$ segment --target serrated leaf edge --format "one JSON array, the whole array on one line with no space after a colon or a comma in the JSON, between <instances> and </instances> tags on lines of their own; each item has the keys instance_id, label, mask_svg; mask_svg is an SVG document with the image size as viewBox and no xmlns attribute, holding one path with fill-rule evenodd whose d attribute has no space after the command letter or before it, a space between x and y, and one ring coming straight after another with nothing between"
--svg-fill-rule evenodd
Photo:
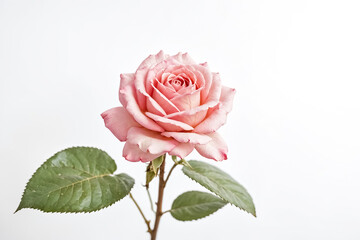
<instances>
[{"instance_id":1,"label":"serrated leaf edge","mask_svg":"<svg viewBox=\"0 0 360 240\"><path fill-rule=\"evenodd\" d=\"M231 205L232 205L247 213L247 214L254 215L252 216L257 217L256 213L256 209L254 205L254 214L250 212L249 212L244 209L240 207L235 205L236 204L231 203L213 191L212 191L204 186L204 185L198 182L194 179L186 174L185 174L183 170L186 166L185 165L182 169L183 174L195 182L199 184L209 191L216 195L217 196ZM251 198L252 200L252 198L249 193L249 195ZM221 186L220 186L220 187L224 188ZM207 178L206 175L205 177Z\"/></svg>"},{"instance_id":2,"label":"serrated leaf edge","mask_svg":"<svg viewBox=\"0 0 360 240\"><path fill-rule=\"evenodd\" d=\"M76 146L72 146L74 147L69 147L62 150L58 151L44 161L36 170L31 176L27 182L23 191L19 205L13 214L14 214L21 210L22 209L31 209L38 210L45 213L64 213L62 214L71 213L90 213L99 211L99 210L107 208L111 206L125 197L125 196L122 198L104 207L97 209L93 211L69 211L65 212L53 211L45 211L41 209L32 207L28 207L20 208L21 203L23 199L24 195L30 181L33 177L38 171L41 168L45 165L48 160L52 158L57 154L64 151L75 148L83 148L99 150L107 155L112 159L115 161L108 153L101 149L96 147ZM123 173L118 173L120 174L105 174L108 176L113 176L118 175ZM129 193L130 193L135 184L135 180L131 177L134 181L134 183L131 187ZM114 173L117 169L117 166L115 163L115 168Z\"/></svg>"},{"instance_id":3,"label":"serrated leaf edge","mask_svg":"<svg viewBox=\"0 0 360 240\"><path fill-rule=\"evenodd\" d=\"M206 218L211 215L215 214L217 211L221 209L229 203L221 198L218 199L222 200L225 204L221 207L219 208L215 211L204 216L203 217L189 220L182 220L177 218L172 215L172 209L169 210L171 211L169 211L172 217L179 221L186 222L197 221L201 219ZM192 190L194 191L186 191L189 192L202 192L200 191L196 191ZM194 205L191 206L202 205L204 204L202 204L198 204ZM182 195L181 193L178 197ZM176 199L173 201L174 202ZM185 207L180 207L183 208ZM178 207L177 209L179 209Z\"/></svg>"},{"instance_id":4,"label":"serrated leaf edge","mask_svg":"<svg viewBox=\"0 0 360 240\"><path fill-rule=\"evenodd\" d=\"M15 213L22 209L32 209L37 210L44 213L56 213L65 214L69 213L74 214L79 214L84 213L82 214L97 212L103 209L105 209L109 207L118 202L124 198L129 195L129 194L133 188L135 184L135 180L134 183L130 188L130 190L128 194L116 201L110 204L98 209L91 211L67 211L63 212L57 211L45 211L41 209L32 207L26 207L18 209L13 213ZM108 176L114 176L122 174L127 174L125 173L119 173L121 174L111 175L105 175ZM132 179L134 180L133 177Z\"/></svg>"}]
</instances>

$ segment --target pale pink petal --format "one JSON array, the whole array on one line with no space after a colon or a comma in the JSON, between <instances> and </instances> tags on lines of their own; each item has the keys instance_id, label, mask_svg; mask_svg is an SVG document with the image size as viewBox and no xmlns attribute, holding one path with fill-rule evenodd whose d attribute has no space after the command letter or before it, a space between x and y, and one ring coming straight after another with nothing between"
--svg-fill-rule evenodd
<instances>
[{"instance_id":1,"label":"pale pink petal","mask_svg":"<svg viewBox=\"0 0 360 240\"><path fill-rule=\"evenodd\" d=\"M191 66L197 71L193 71L194 73L197 77L197 79L204 79L201 81L204 81L204 88L202 89L201 96L201 103L204 103L206 100L208 96L210 90L212 86L213 78L213 73L211 73L210 69L207 67L200 65L195 65Z\"/></svg>"},{"instance_id":2,"label":"pale pink petal","mask_svg":"<svg viewBox=\"0 0 360 240\"><path fill-rule=\"evenodd\" d=\"M162 107L153 99L151 95L150 95L152 91L152 87L151 86L155 78L155 74L151 70L149 73L149 69L145 68L141 68L143 69L138 69L135 74L135 78L134 83L137 100L139 107L142 111L146 111L147 110L155 114L164 115L166 115L166 113ZM154 75L152 78L147 77L147 74Z\"/></svg>"},{"instance_id":3,"label":"pale pink petal","mask_svg":"<svg viewBox=\"0 0 360 240\"><path fill-rule=\"evenodd\" d=\"M193 127L195 127L204 120L207 114L207 109L200 108L196 108L198 109L194 112L195 111L191 111L193 114L188 113L191 112L189 111L184 111L167 115L165 115L165 117L170 119L185 123Z\"/></svg>"},{"instance_id":4,"label":"pale pink petal","mask_svg":"<svg viewBox=\"0 0 360 240\"><path fill-rule=\"evenodd\" d=\"M147 80L147 75L148 73L151 69L153 67L164 60L166 56L164 55L163 51L161 51L156 55L151 55L142 62L139 67L135 73L135 77L134 84L136 91L137 101L141 110L144 111L146 110L146 103L147 103L146 99L149 95L147 93L146 89L148 89L152 86L150 86L151 82Z\"/></svg>"},{"instance_id":5,"label":"pale pink petal","mask_svg":"<svg viewBox=\"0 0 360 240\"><path fill-rule=\"evenodd\" d=\"M164 109L160 106L158 102L151 97L149 95L146 100L146 108L148 111L157 115L161 115L163 116L167 114Z\"/></svg>"},{"instance_id":6,"label":"pale pink petal","mask_svg":"<svg viewBox=\"0 0 360 240\"><path fill-rule=\"evenodd\" d=\"M132 127L136 127L140 126L127 111L125 108L121 107L116 107L111 109L110 109L101 114L102 118L104 119L105 125L120 141L126 141L128 130Z\"/></svg>"},{"instance_id":7,"label":"pale pink petal","mask_svg":"<svg viewBox=\"0 0 360 240\"><path fill-rule=\"evenodd\" d=\"M181 111L164 95L153 85L152 84L153 88L153 92L152 96L153 98L162 108L168 114L176 112L177 112Z\"/></svg>"},{"instance_id":8,"label":"pale pink petal","mask_svg":"<svg viewBox=\"0 0 360 240\"><path fill-rule=\"evenodd\" d=\"M127 74L120 74L120 82L119 95L119 99L123 106L125 106L124 104L124 100L121 94L120 93L121 89L123 89L127 86L133 84L134 84L135 75L134 73L131 73Z\"/></svg>"},{"instance_id":9,"label":"pale pink petal","mask_svg":"<svg viewBox=\"0 0 360 240\"><path fill-rule=\"evenodd\" d=\"M173 149L168 153L171 155L176 156L182 159L189 155L193 150L194 148L194 144L188 143L180 143Z\"/></svg>"},{"instance_id":10,"label":"pale pink petal","mask_svg":"<svg viewBox=\"0 0 360 240\"><path fill-rule=\"evenodd\" d=\"M234 89L223 86L222 88L220 100L219 104L212 109L208 110L208 115L205 119L205 120L195 127L194 132L201 133L207 133L214 132L219 128L226 123L227 114L231 111L233 102L233 99L236 91Z\"/></svg>"},{"instance_id":11,"label":"pale pink petal","mask_svg":"<svg viewBox=\"0 0 360 240\"><path fill-rule=\"evenodd\" d=\"M164 54L165 53L161 50L160 52L155 55L151 55L146 58L140 65L138 69L144 68L148 68L154 66L162 61L167 58L168 58L168 55Z\"/></svg>"},{"instance_id":12,"label":"pale pink petal","mask_svg":"<svg viewBox=\"0 0 360 240\"><path fill-rule=\"evenodd\" d=\"M127 136L127 141L131 144L135 144L144 152L148 152L152 154L155 154L167 152L171 150L177 145L178 145L178 142L173 139L166 137L162 136L159 132L155 132L141 127L134 127L129 129Z\"/></svg>"},{"instance_id":13,"label":"pale pink petal","mask_svg":"<svg viewBox=\"0 0 360 240\"><path fill-rule=\"evenodd\" d=\"M170 119L153 114L149 112L147 112L144 114L152 119L157 122L157 124L164 128L167 131L177 132L180 131L188 131L193 130L193 127L185 123L184 123Z\"/></svg>"},{"instance_id":14,"label":"pale pink petal","mask_svg":"<svg viewBox=\"0 0 360 240\"><path fill-rule=\"evenodd\" d=\"M208 136L212 138L212 140L206 144L199 144L195 145L195 149L199 152L199 154L207 158L213 159L216 161L220 161L225 160L227 159L227 155L228 149L226 143L218 133L214 132L215 133L209 133Z\"/></svg>"},{"instance_id":15,"label":"pale pink petal","mask_svg":"<svg viewBox=\"0 0 360 240\"><path fill-rule=\"evenodd\" d=\"M183 122L193 127L197 126L200 123L204 120L207 114L209 109L214 108L217 104L218 106L218 102L208 102L205 104L197 107L186 111L176 112L169 114L165 116L164 117L182 122Z\"/></svg>"},{"instance_id":16,"label":"pale pink petal","mask_svg":"<svg viewBox=\"0 0 360 240\"><path fill-rule=\"evenodd\" d=\"M183 53L179 52L179 53L173 56L170 56L168 60L170 60L174 59L180 63L182 64L189 65L197 64L189 55L188 53Z\"/></svg>"},{"instance_id":17,"label":"pale pink petal","mask_svg":"<svg viewBox=\"0 0 360 240\"><path fill-rule=\"evenodd\" d=\"M213 139L207 135L203 134L199 134L191 132L162 132L161 135L170 138L170 137L175 139L176 141L184 143L201 144L205 144L211 141Z\"/></svg>"},{"instance_id":18,"label":"pale pink petal","mask_svg":"<svg viewBox=\"0 0 360 240\"><path fill-rule=\"evenodd\" d=\"M176 96L180 96L179 95L172 87L166 86L162 83L155 79L154 84L153 82L154 88L155 88L160 92L167 98L170 99ZM153 93L154 95L154 92Z\"/></svg>"},{"instance_id":19,"label":"pale pink petal","mask_svg":"<svg viewBox=\"0 0 360 240\"><path fill-rule=\"evenodd\" d=\"M220 76L219 73L212 73L212 81L210 89L206 98L207 99L204 99L205 102L214 101L219 101L221 94L222 89Z\"/></svg>"},{"instance_id":20,"label":"pale pink petal","mask_svg":"<svg viewBox=\"0 0 360 240\"><path fill-rule=\"evenodd\" d=\"M182 111L187 110L189 110L198 107L200 104L200 93L201 89L200 89L193 91L193 92L178 96L175 97L170 100L175 106Z\"/></svg>"},{"instance_id":21,"label":"pale pink petal","mask_svg":"<svg viewBox=\"0 0 360 240\"><path fill-rule=\"evenodd\" d=\"M195 93L195 91L201 91L202 89L202 87L201 87L197 89L195 85L194 84L190 84L190 85L181 89L177 91L178 94L179 95L172 98L173 100L176 97L180 97L184 95L189 95L193 93ZM199 97L199 101L200 103L200 99Z\"/></svg>"},{"instance_id":22,"label":"pale pink petal","mask_svg":"<svg viewBox=\"0 0 360 240\"><path fill-rule=\"evenodd\" d=\"M136 101L134 96L135 92L133 86L126 86L124 89L120 90L120 94L124 100L124 106L129 113L138 123L148 129L155 131L163 132L165 130L157 124L152 120L147 117L140 109L139 106Z\"/></svg>"},{"instance_id":23,"label":"pale pink petal","mask_svg":"<svg viewBox=\"0 0 360 240\"><path fill-rule=\"evenodd\" d=\"M148 152L144 152L140 150L140 148L135 144L131 144L128 142L126 142L124 147L123 150L123 156L126 160L134 162L140 161L144 162L148 162L153 160L158 157L162 155L163 153L156 154L152 154Z\"/></svg>"}]
</instances>

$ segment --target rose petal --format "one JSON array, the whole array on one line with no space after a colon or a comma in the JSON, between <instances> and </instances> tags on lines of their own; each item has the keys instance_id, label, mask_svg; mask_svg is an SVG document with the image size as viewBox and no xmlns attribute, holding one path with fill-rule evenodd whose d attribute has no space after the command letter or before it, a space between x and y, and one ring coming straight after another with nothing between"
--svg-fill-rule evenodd
<instances>
[{"instance_id":1,"label":"rose petal","mask_svg":"<svg viewBox=\"0 0 360 240\"><path fill-rule=\"evenodd\" d=\"M164 109L160 106L158 102L151 97L149 96L147 96L146 103L147 109L148 111L157 115L161 115L163 116L167 114Z\"/></svg>"},{"instance_id":2,"label":"rose petal","mask_svg":"<svg viewBox=\"0 0 360 240\"><path fill-rule=\"evenodd\" d=\"M164 132L160 134L162 135L169 138L171 138L170 137L175 139L176 141L184 143L201 144L205 144L211 141L212 140L211 137L207 136L208 135L199 134L191 132Z\"/></svg>"},{"instance_id":3,"label":"rose petal","mask_svg":"<svg viewBox=\"0 0 360 240\"><path fill-rule=\"evenodd\" d=\"M208 112L208 109L213 108L219 103L217 102L211 101L213 102L208 102L205 104L192 109L186 111L176 112L166 115L164 117L182 122L183 122L193 127L195 127L204 120Z\"/></svg>"},{"instance_id":4,"label":"rose petal","mask_svg":"<svg viewBox=\"0 0 360 240\"><path fill-rule=\"evenodd\" d=\"M145 152L141 151L139 147L135 144L131 144L127 142L126 142L124 147L123 150L123 156L126 160L134 162L140 161L144 162L148 162L153 160L158 157L162 155L163 153L156 154L152 154L148 152Z\"/></svg>"},{"instance_id":5,"label":"rose petal","mask_svg":"<svg viewBox=\"0 0 360 240\"><path fill-rule=\"evenodd\" d=\"M163 132L165 130L157 124L146 116L144 114L140 109L135 99L134 93L135 91L133 87L134 86L126 86L124 89L120 90L120 94L122 97L124 101L124 106L129 113L138 123L148 129L155 131Z\"/></svg>"},{"instance_id":6,"label":"rose petal","mask_svg":"<svg viewBox=\"0 0 360 240\"><path fill-rule=\"evenodd\" d=\"M167 98L170 99L176 96L177 96L181 95L177 93L173 88L169 86L165 86L164 84L160 82L156 79L155 79L153 84L154 88L155 88L160 92ZM154 95L154 92L153 93Z\"/></svg>"},{"instance_id":7,"label":"rose petal","mask_svg":"<svg viewBox=\"0 0 360 240\"><path fill-rule=\"evenodd\" d=\"M139 127L133 127L128 130L127 139L128 143L137 145L140 149L140 150L144 152L148 152L152 154L162 154L166 152L171 151L177 144L178 146L178 142L170 138L165 137L161 135L161 134L157 132L151 131L147 129Z\"/></svg>"},{"instance_id":8,"label":"rose petal","mask_svg":"<svg viewBox=\"0 0 360 240\"><path fill-rule=\"evenodd\" d=\"M183 53L179 52L179 53L173 56L169 57L169 60L172 60L173 59L177 61L182 64L190 65L197 64L189 55L188 53Z\"/></svg>"},{"instance_id":9,"label":"rose petal","mask_svg":"<svg viewBox=\"0 0 360 240\"><path fill-rule=\"evenodd\" d=\"M199 154L207 158L213 159L216 161L220 161L225 160L227 159L227 155L228 149L226 143L218 133L214 132L215 133L209 133L208 136L212 138L212 140L206 144L200 145L202 144L195 145L195 149L199 152Z\"/></svg>"},{"instance_id":10,"label":"rose petal","mask_svg":"<svg viewBox=\"0 0 360 240\"><path fill-rule=\"evenodd\" d=\"M221 93L220 102L211 112L209 109L208 115L205 119L205 120L195 127L194 132L201 133L207 133L214 132L219 128L226 123L227 114L231 111L233 102L233 99L236 91L234 89L223 86L222 89Z\"/></svg>"},{"instance_id":11,"label":"rose petal","mask_svg":"<svg viewBox=\"0 0 360 240\"><path fill-rule=\"evenodd\" d=\"M177 108L181 110L181 111L188 110L192 109L199 106L200 104L200 94L201 88L199 89L194 91L190 93L185 94L178 96L175 97L169 100L173 103L173 104L177 106Z\"/></svg>"},{"instance_id":12,"label":"rose petal","mask_svg":"<svg viewBox=\"0 0 360 240\"><path fill-rule=\"evenodd\" d=\"M149 112L147 112L145 114L152 119L158 123L156 124L158 124L165 129L165 130L174 132L181 131L188 131L193 130L193 127L185 123L184 123L170 119L153 114Z\"/></svg>"},{"instance_id":13,"label":"rose petal","mask_svg":"<svg viewBox=\"0 0 360 240\"><path fill-rule=\"evenodd\" d=\"M167 115L164 116L164 117L181 122L185 123L193 127L195 127L204 120L207 114L207 109L200 108L196 108L198 109L195 112L193 111L190 112L194 114L192 114L188 113L191 111L184 111Z\"/></svg>"},{"instance_id":14,"label":"rose petal","mask_svg":"<svg viewBox=\"0 0 360 240\"><path fill-rule=\"evenodd\" d=\"M128 130L132 127L136 127L140 126L126 110L125 108L121 107L117 107L110 109L101 114L102 118L104 119L105 125L120 141L125 141L127 137Z\"/></svg>"},{"instance_id":15,"label":"rose petal","mask_svg":"<svg viewBox=\"0 0 360 240\"><path fill-rule=\"evenodd\" d=\"M210 89L206 98L204 101L206 102L213 101L219 101L221 94L222 89L220 76L219 73L212 73L212 81Z\"/></svg>"},{"instance_id":16,"label":"rose petal","mask_svg":"<svg viewBox=\"0 0 360 240\"><path fill-rule=\"evenodd\" d=\"M153 96L153 98L162 108L168 114L181 111L164 95L153 85L152 84L153 90L152 98Z\"/></svg>"},{"instance_id":17,"label":"rose petal","mask_svg":"<svg viewBox=\"0 0 360 240\"><path fill-rule=\"evenodd\" d=\"M140 65L138 69L144 68L148 68L152 66L154 66L170 56L167 55L165 54L164 53L161 49L156 55L149 55Z\"/></svg>"},{"instance_id":18,"label":"rose petal","mask_svg":"<svg viewBox=\"0 0 360 240\"><path fill-rule=\"evenodd\" d=\"M204 83L204 87L201 93L201 103L203 103L205 102L207 98L212 85L213 79L213 75L208 67L206 67L199 65L193 65L192 67L197 71L193 71L195 75L196 75L198 80L201 79L203 79Z\"/></svg>"},{"instance_id":19,"label":"rose petal","mask_svg":"<svg viewBox=\"0 0 360 240\"><path fill-rule=\"evenodd\" d=\"M176 156L181 158L182 159L189 155L193 150L194 149L194 145L190 143L180 143L173 149L168 153L171 155Z\"/></svg>"},{"instance_id":20,"label":"rose petal","mask_svg":"<svg viewBox=\"0 0 360 240\"><path fill-rule=\"evenodd\" d=\"M135 74L134 73L130 73L128 74L120 74L120 82L119 95L119 99L123 106L125 106L124 100L121 94L120 95L120 91L126 87L127 86L133 84L135 78Z\"/></svg>"},{"instance_id":21,"label":"rose petal","mask_svg":"<svg viewBox=\"0 0 360 240\"><path fill-rule=\"evenodd\" d=\"M147 94L146 89L148 89L152 86L150 86L151 82L147 80L147 75L150 69L156 65L164 60L166 56L164 55L163 51L161 51L156 55L151 55L142 62L139 67L135 73L135 77L134 84L136 91L137 101L141 110L143 111L146 110L146 99L149 95Z\"/></svg>"}]
</instances>

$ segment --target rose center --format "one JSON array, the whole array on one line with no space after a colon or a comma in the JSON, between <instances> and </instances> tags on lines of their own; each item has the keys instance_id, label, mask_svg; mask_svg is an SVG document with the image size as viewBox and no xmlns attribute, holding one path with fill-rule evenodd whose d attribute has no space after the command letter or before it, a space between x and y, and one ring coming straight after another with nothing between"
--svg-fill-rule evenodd
<instances>
[{"instance_id":1,"label":"rose center","mask_svg":"<svg viewBox=\"0 0 360 240\"><path fill-rule=\"evenodd\" d=\"M183 85L184 81L179 79L176 79L172 81L172 84L179 85Z\"/></svg>"}]
</instances>

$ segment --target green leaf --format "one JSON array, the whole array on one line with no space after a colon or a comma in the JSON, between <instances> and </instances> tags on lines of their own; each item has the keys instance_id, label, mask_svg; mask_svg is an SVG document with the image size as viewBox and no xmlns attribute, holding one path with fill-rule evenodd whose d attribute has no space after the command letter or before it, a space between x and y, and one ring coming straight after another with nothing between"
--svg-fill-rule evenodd
<instances>
[{"instance_id":1,"label":"green leaf","mask_svg":"<svg viewBox=\"0 0 360 240\"><path fill-rule=\"evenodd\" d=\"M187 176L200 184L226 201L250 213L256 217L256 213L254 204L251 197L244 187L241 185L229 175L218 168L214 166L200 161L192 160L187 162L192 166L192 168L184 166L182 169L183 173Z\"/></svg>"},{"instance_id":2,"label":"green leaf","mask_svg":"<svg viewBox=\"0 0 360 240\"><path fill-rule=\"evenodd\" d=\"M158 171L158 170L162 163L163 163L164 158L163 154L162 156L160 156L152 161L151 160L152 168L152 169L156 176Z\"/></svg>"},{"instance_id":3,"label":"green leaf","mask_svg":"<svg viewBox=\"0 0 360 240\"><path fill-rule=\"evenodd\" d=\"M209 193L197 191L190 191L182 194L175 199L172 205L170 212L173 217L178 220L183 221L189 221L198 219L203 218L215 212L222 207L228 203L219 198Z\"/></svg>"},{"instance_id":4,"label":"green leaf","mask_svg":"<svg viewBox=\"0 0 360 240\"><path fill-rule=\"evenodd\" d=\"M116 171L116 165L113 159L105 152L96 148L84 147L73 147L59 152L47 160L34 174L27 184L26 188L19 206L16 211L25 208L31 208L40 210L46 212L92 212L109 206L126 196L130 191L134 184L134 179L124 173L115 175L111 175Z\"/></svg>"},{"instance_id":5,"label":"green leaf","mask_svg":"<svg viewBox=\"0 0 360 240\"><path fill-rule=\"evenodd\" d=\"M153 180L156 175L155 174L153 170L150 170L146 171L146 185L144 185L148 187L150 182Z\"/></svg>"}]
</instances>

